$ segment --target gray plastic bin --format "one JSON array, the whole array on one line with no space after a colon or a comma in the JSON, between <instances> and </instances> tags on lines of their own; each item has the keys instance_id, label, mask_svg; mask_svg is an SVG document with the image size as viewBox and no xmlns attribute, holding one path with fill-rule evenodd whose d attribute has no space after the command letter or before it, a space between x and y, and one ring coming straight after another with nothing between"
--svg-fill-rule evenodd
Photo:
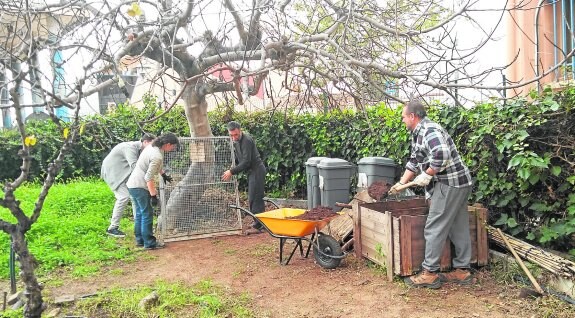
<instances>
[{"instance_id":1,"label":"gray plastic bin","mask_svg":"<svg viewBox=\"0 0 575 318\"><path fill-rule=\"evenodd\" d=\"M350 198L350 182L354 166L345 160L333 158L322 159L317 166L319 175L319 185L321 196L321 206L331 207L335 211L341 210L341 208L335 206L336 202L348 203Z\"/></svg>"},{"instance_id":2,"label":"gray plastic bin","mask_svg":"<svg viewBox=\"0 0 575 318\"><path fill-rule=\"evenodd\" d=\"M358 182L357 186L358 190L368 188L374 181L383 180L393 185L396 177L396 173L398 166L392 159L383 157L364 157L358 161Z\"/></svg>"},{"instance_id":3,"label":"gray plastic bin","mask_svg":"<svg viewBox=\"0 0 575 318\"><path fill-rule=\"evenodd\" d=\"M305 162L306 168L307 192L307 204L308 210L316 207L321 205L321 199L319 185L319 177L318 173L317 164L322 160L328 157L311 157Z\"/></svg>"}]
</instances>

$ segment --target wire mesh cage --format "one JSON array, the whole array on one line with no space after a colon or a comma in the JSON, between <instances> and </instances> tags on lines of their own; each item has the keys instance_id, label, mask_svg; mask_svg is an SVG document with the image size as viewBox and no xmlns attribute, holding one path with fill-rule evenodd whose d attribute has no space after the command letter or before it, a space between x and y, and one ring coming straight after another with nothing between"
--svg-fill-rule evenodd
<instances>
[{"instance_id":1,"label":"wire mesh cage","mask_svg":"<svg viewBox=\"0 0 575 318\"><path fill-rule=\"evenodd\" d=\"M173 181L169 183L160 182L161 211L158 220L158 231L161 241L168 241L185 240L202 237L237 234L241 233L241 213L235 209L230 209L228 205L239 205L239 200L236 177L226 182L221 181L221 175L233 165L234 155L232 142L229 137L180 138L180 145L177 150L165 153L164 158L164 170L173 177Z\"/></svg>"}]
</instances>

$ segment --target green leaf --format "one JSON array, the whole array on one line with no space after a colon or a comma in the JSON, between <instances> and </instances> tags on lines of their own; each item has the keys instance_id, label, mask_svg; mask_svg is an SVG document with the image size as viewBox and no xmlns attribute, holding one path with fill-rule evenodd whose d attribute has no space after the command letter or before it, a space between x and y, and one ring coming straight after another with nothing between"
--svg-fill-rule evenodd
<instances>
[{"instance_id":1,"label":"green leaf","mask_svg":"<svg viewBox=\"0 0 575 318\"><path fill-rule=\"evenodd\" d=\"M507 225L512 228L516 227L518 225L515 219L513 218L509 218L507 221Z\"/></svg>"},{"instance_id":2,"label":"green leaf","mask_svg":"<svg viewBox=\"0 0 575 318\"><path fill-rule=\"evenodd\" d=\"M533 185L537 183L540 179L540 175L538 174L530 174L529 179L528 178L529 183Z\"/></svg>"},{"instance_id":3,"label":"green leaf","mask_svg":"<svg viewBox=\"0 0 575 318\"><path fill-rule=\"evenodd\" d=\"M544 212L549 211L550 208L546 205L546 204L538 202L540 203L535 203L530 206L529 208L532 210L540 212Z\"/></svg>"},{"instance_id":4,"label":"green leaf","mask_svg":"<svg viewBox=\"0 0 575 318\"><path fill-rule=\"evenodd\" d=\"M518 175L520 178L525 180L529 178L530 174L530 171L528 169L522 168L518 170Z\"/></svg>"},{"instance_id":5,"label":"green leaf","mask_svg":"<svg viewBox=\"0 0 575 318\"><path fill-rule=\"evenodd\" d=\"M530 199L529 197L520 197L518 200L522 207L524 207L529 203Z\"/></svg>"},{"instance_id":6,"label":"green leaf","mask_svg":"<svg viewBox=\"0 0 575 318\"><path fill-rule=\"evenodd\" d=\"M516 166L520 164L524 158L521 156L514 156L509 162L507 169L509 169Z\"/></svg>"},{"instance_id":7,"label":"green leaf","mask_svg":"<svg viewBox=\"0 0 575 318\"><path fill-rule=\"evenodd\" d=\"M494 224L495 226L500 225L502 225L507 224L508 216L506 213L502 213L500 217Z\"/></svg>"},{"instance_id":8,"label":"green leaf","mask_svg":"<svg viewBox=\"0 0 575 318\"><path fill-rule=\"evenodd\" d=\"M518 130L518 139L521 141L525 140L528 136L529 138L529 133L526 133L528 132L524 130L520 130L519 132Z\"/></svg>"},{"instance_id":9,"label":"green leaf","mask_svg":"<svg viewBox=\"0 0 575 318\"><path fill-rule=\"evenodd\" d=\"M535 235L531 232L530 231L526 237L528 240L533 240L535 239Z\"/></svg>"},{"instance_id":10,"label":"green leaf","mask_svg":"<svg viewBox=\"0 0 575 318\"><path fill-rule=\"evenodd\" d=\"M550 170L551 170L551 173L555 176L559 176L562 170L561 166L552 166Z\"/></svg>"}]
</instances>

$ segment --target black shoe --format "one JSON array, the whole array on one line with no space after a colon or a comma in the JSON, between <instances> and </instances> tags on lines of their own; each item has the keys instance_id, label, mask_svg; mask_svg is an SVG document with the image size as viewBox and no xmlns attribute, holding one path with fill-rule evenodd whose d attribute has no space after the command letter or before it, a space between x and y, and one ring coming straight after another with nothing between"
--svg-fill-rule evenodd
<instances>
[{"instance_id":1,"label":"black shoe","mask_svg":"<svg viewBox=\"0 0 575 318\"><path fill-rule=\"evenodd\" d=\"M255 222L253 223L252 223L251 227L254 229L261 231L262 231L263 227L263 225L259 222Z\"/></svg>"},{"instance_id":2,"label":"black shoe","mask_svg":"<svg viewBox=\"0 0 575 318\"><path fill-rule=\"evenodd\" d=\"M111 236L119 238L124 238L126 236L125 233L116 228L112 228L114 229L108 229L106 233Z\"/></svg>"},{"instance_id":3,"label":"black shoe","mask_svg":"<svg viewBox=\"0 0 575 318\"><path fill-rule=\"evenodd\" d=\"M165 247L165 244L161 243L155 243L157 244L148 247L144 247L144 250L151 250L160 249Z\"/></svg>"}]
</instances>

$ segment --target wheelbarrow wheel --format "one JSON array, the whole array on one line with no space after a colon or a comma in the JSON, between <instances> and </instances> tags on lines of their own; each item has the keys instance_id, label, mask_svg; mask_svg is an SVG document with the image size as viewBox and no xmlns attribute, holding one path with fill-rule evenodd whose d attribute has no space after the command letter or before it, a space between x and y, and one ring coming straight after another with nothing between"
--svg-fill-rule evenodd
<instances>
[{"instance_id":1,"label":"wheelbarrow wheel","mask_svg":"<svg viewBox=\"0 0 575 318\"><path fill-rule=\"evenodd\" d=\"M328 235L323 234L319 234L316 241L313 245L313 249L314 257L317 263L322 267L327 269L331 269L336 268L340 264L342 257L343 253L339 242L332 237Z\"/></svg>"}]
</instances>

